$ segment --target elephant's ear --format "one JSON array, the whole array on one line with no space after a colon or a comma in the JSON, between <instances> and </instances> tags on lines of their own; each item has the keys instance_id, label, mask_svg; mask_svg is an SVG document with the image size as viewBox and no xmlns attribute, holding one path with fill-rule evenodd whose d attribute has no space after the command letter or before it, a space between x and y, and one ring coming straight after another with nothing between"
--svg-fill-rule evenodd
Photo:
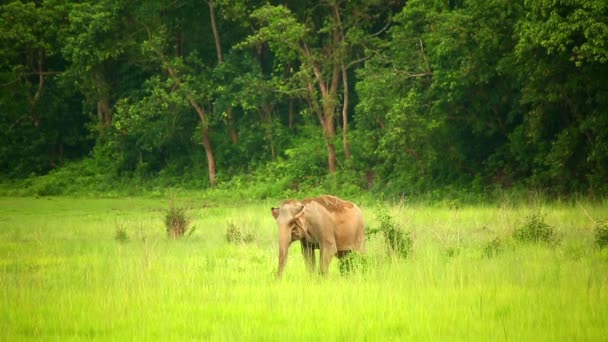
<instances>
[{"instance_id":1,"label":"elephant's ear","mask_svg":"<svg viewBox=\"0 0 608 342\"><path fill-rule=\"evenodd\" d=\"M279 213L279 208L271 208L272 216L276 219L278 217Z\"/></svg>"},{"instance_id":2,"label":"elephant's ear","mask_svg":"<svg viewBox=\"0 0 608 342\"><path fill-rule=\"evenodd\" d=\"M305 211L305 207L304 205L300 205L300 208L297 209L299 209L294 215L294 219L298 219L299 218L303 215Z\"/></svg>"}]
</instances>

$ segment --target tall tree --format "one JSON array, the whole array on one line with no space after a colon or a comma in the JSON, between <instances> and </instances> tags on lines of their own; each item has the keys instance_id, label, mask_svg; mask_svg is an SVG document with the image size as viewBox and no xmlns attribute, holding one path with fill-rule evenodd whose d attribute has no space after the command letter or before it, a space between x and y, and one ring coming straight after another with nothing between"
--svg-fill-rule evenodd
<instances>
[{"instance_id":1,"label":"tall tree","mask_svg":"<svg viewBox=\"0 0 608 342\"><path fill-rule=\"evenodd\" d=\"M603 193L608 189L605 181L608 177L608 123L608 99L606 87L608 76L608 2L576 0L568 2L538 1L524 1L526 16L522 18L517 27L518 42L515 50L518 66L516 70L522 86L522 104L526 112L522 124L512 135L513 156L521 165L525 165L524 173L518 176L531 176L531 183L537 186L548 187L558 192L587 191L594 194Z\"/></svg>"},{"instance_id":2,"label":"tall tree","mask_svg":"<svg viewBox=\"0 0 608 342\"><path fill-rule=\"evenodd\" d=\"M342 97L345 102L341 108L343 123L343 144L346 156L350 157L349 146L346 139L348 110L348 85L347 70L353 63L351 44L360 42L349 40L349 30L357 28L356 23L360 23L354 13L362 13L358 18L374 17L369 6L365 6L356 10L354 5L343 2L329 0L320 2L310 9L304 6L296 8L296 13L283 5L274 6L266 5L253 12L251 16L262 25L256 33L247 38L246 43L256 45L266 41L281 63L299 66L299 70L291 75L298 79L303 90L302 95L309 104L311 110L317 117L321 126L327 150L328 171L333 174L337 168L337 161L335 144L336 130L336 120ZM352 10L352 17L347 21L352 24L346 25L343 19L345 10Z\"/></svg>"},{"instance_id":3,"label":"tall tree","mask_svg":"<svg viewBox=\"0 0 608 342\"><path fill-rule=\"evenodd\" d=\"M88 100L89 108L96 112L98 124L97 129L100 136L111 126L112 118L112 108L117 97L113 92L115 87L117 63L118 59L123 57L135 44L134 38L133 11L133 2L122 0L105 0L101 1L87 1L74 4L70 7L69 18L70 27L63 32L63 55L71 63L64 76L69 79L78 87Z\"/></svg>"},{"instance_id":4,"label":"tall tree","mask_svg":"<svg viewBox=\"0 0 608 342\"><path fill-rule=\"evenodd\" d=\"M201 73L193 73L191 68L184 62L184 58L180 56L172 58L165 53L166 48L163 43L167 41L166 34L166 30L162 24L152 28L145 23L139 22L145 29L148 35L148 40L143 43L143 49L145 53L149 53L153 59L160 63L161 69L165 71L168 77L169 83L165 85L160 83L161 86L168 87L169 92L176 91L191 107L196 113L200 120L200 134L201 142L205 151L207 161L209 182L212 187L216 182L216 163L210 135L210 119L209 114L203 103L210 98L209 84L210 80L203 78ZM194 55L190 55L189 61L195 65L204 67L204 63Z\"/></svg>"},{"instance_id":5,"label":"tall tree","mask_svg":"<svg viewBox=\"0 0 608 342\"><path fill-rule=\"evenodd\" d=\"M213 34L216 50L218 63L220 66L224 61L224 55L222 46L221 37L218 29L216 11L216 2L213 0L209 0L207 1L209 8L211 27ZM232 107L231 106L226 109L226 113L229 129L231 139L234 144L238 143L238 135L235 126L235 120Z\"/></svg>"},{"instance_id":6,"label":"tall tree","mask_svg":"<svg viewBox=\"0 0 608 342\"><path fill-rule=\"evenodd\" d=\"M84 133L85 118L81 116L78 96L60 81L67 62L60 57L61 41L58 34L69 24L65 18L69 7L61 2L46 2L42 3L14 1L0 6L0 103L2 115L0 115L0 168L2 172L24 177L32 172L43 173L62 164L65 157L83 156L89 146Z\"/></svg>"}]
</instances>

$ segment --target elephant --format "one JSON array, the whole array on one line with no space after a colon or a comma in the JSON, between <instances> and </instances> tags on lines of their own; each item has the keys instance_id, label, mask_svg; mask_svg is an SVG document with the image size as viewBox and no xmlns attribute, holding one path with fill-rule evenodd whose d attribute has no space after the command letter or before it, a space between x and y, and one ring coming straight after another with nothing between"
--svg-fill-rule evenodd
<instances>
[{"instance_id":1,"label":"elephant","mask_svg":"<svg viewBox=\"0 0 608 342\"><path fill-rule=\"evenodd\" d=\"M300 241L307 268L312 273L315 269L315 249L320 249L320 273L326 276L331 259L336 256L340 259L344 258L351 251L365 253L365 227L363 215L359 207L353 203L330 195L321 195L321 196L299 200L287 200L282 203L279 208L271 208L272 214L276 220L279 232L279 261L277 275L279 279L283 274L289 247L296 240Z\"/></svg>"}]
</instances>

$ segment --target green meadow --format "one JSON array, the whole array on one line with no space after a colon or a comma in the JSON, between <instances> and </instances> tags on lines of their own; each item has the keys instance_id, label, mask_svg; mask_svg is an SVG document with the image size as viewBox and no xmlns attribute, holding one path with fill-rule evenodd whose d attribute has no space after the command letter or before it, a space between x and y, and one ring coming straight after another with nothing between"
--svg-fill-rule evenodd
<instances>
[{"instance_id":1,"label":"green meadow","mask_svg":"<svg viewBox=\"0 0 608 342\"><path fill-rule=\"evenodd\" d=\"M163 224L167 199L149 198L96 199L59 197L29 198L0 198L0 341L41 340L255 340L259 341L296 340L393 340L600 341L608 337L608 250L599 248L594 239L595 220L608 219L607 203L502 203L471 206L361 203L369 228L377 225L378 206L384 206L399 227L410 233L414 243L407 259L391 256L381 234L368 239L367 267L342 276L335 258L327 277L307 274L298 244L291 245L284 278L275 279L278 249L275 224L269 210L280 200L217 202L192 196L177 200L176 205L186 208L194 229L179 241L168 238ZM519 242L511 234L532 215L537 215L556 231L557 241L552 243ZM227 242L228 227L237 229L247 238L237 242Z\"/></svg>"}]
</instances>

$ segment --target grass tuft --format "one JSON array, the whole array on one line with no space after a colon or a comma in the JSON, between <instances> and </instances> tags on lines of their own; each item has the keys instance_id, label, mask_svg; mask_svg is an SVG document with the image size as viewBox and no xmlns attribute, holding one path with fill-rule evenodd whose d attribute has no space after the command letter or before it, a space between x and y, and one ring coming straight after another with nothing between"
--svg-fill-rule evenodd
<instances>
[{"instance_id":1,"label":"grass tuft","mask_svg":"<svg viewBox=\"0 0 608 342\"><path fill-rule=\"evenodd\" d=\"M543 215L536 213L538 214L533 214L527 217L523 225L517 228L513 233L513 238L519 242L536 243L545 243L554 244L559 241L554 227L546 223Z\"/></svg>"},{"instance_id":2,"label":"grass tuft","mask_svg":"<svg viewBox=\"0 0 608 342\"><path fill-rule=\"evenodd\" d=\"M164 219L166 231L169 237L173 239L178 239L184 236L188 230L191 219L186 213L186 208L176 207L173 201L170 201L169 208L165 212L165 219Z\"/></svg>"},{"instance_id":3,"label":"grass tuft","mask_svg":"<svg viewBox=\"0 0 608 342\"><path fill-rule=\"evenodd\" d=\"M607 246L608 246L608 221L597 221L596 224L594 231L595 241L596 244L602 249Z\"/></svg>"},{"instance_id":4,"label":"grass tuft","mask_svg":"<svg viewBox=\"0 0 608 342\"><path fill-rule=\"evenodd\" d=\"M355 252L349 253L340 260L339 268L341 275L347 275L357 270L364 272L368 269L368 260L366 256Z\"/></svg>"},{"instance_id":5,"label":"grass tuft","mask_svg":"<svg viewBox=\"0 0 608 342\"><path fill-rule=\"evenodd\" d=\"M405 258L412 252L413 240L410 233L403 230L395 223L392 217L384 207L380 206L376 215L379 222L379 227L374 229L374 228L369 229L366 233L369 238L379 232L383 235L390 255L394 255Z\"/></svg>"},{"instance_id":6,"label":"grass tuft","mask_svg":"<svg viewBox=\"0 0 608 342\"><path fill-rule=\"evenodd\" d=\"M255 238L254 234L252 232L246 231L239 225L231 221L227 223L227 227L225 236L227 243L250 243L254 242Z\"/></svg>"},{"instance_id":7,"label":"grass tuft","mask_svg":"<svg viewBox=\"0 0 608 342\"><path fill-rule=\"evenodd\" d=\"M503 251L503 242L501 238L497 237L487 243L483 248L483 256L489 258L495 257L496 256Z\"/></svg>"},{"instance_id":8,"label":"grass tuft","mask_svg":"<svg viewBox=\"0 0 608 342\"><path fill-rule=\"evenodd\" d=\"M127 230L125 225L121 223L117 223L116 226L115 236L114 237L117 242L121 243L125 243L129 241L130 239L128 235Z\"/></svg>"}]
</instances>

